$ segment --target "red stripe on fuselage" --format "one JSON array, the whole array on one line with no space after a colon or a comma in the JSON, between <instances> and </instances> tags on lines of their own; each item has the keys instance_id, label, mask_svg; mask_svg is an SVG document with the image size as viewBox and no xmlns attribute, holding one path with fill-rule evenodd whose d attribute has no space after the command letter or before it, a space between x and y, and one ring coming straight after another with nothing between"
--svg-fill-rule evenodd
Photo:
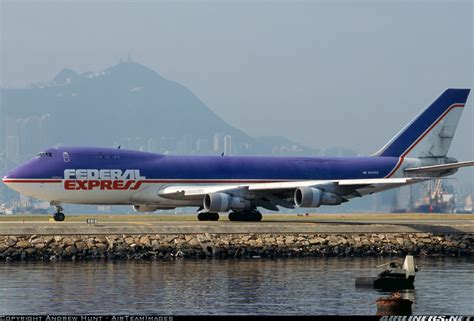
<instances>
[{"instance_id":1,"label":"red stripe on fuselage","mask_svg":"<svg viewBox=\"0 0 474 321\"><path fill-rule=\"evenodd\" d=\"M3 179L2 181L5 183L61 183L62 181L63 180L53 179L55 180L47 179Z\"/></svg>"},{"instance_id":2,"label":"red stripe on fuselage","mask_svg":"<svg viewBox=\"0 0 474 321\"><path fill-rule=\"evenodd\" d=\"M151 179L147 180L132 181L132 182L149 183L173 183L177 182L184 183L255 183L278 182L282 182L285 180L231 180L227 179L219 180L212 180L199 179L195 180L185 179ZM60 183L64 180L54 180L32 179L3 179L3 183ZM72 181L79 181L83 182L88 180L69 180Z\"/></svg>"}]
</instances>

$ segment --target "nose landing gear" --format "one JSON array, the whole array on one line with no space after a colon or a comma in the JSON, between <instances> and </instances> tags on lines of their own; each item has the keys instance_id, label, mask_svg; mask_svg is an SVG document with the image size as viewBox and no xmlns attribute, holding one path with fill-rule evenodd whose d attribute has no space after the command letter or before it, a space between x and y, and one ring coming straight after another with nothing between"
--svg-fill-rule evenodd
<instances>
[{"instance_id":1,"label":"nose landing gear","mask_svg":"<svg viewBox=\"0 0 474 321\"><path fill-rule=\"evenodd\" d=\"M56 221L60 222L65 220L65 216L63 212L63 208L61 207L59 203L52 202L51 205L56 207L56 213L54 213L53 218Z\"/></svg>"}]
</instances>

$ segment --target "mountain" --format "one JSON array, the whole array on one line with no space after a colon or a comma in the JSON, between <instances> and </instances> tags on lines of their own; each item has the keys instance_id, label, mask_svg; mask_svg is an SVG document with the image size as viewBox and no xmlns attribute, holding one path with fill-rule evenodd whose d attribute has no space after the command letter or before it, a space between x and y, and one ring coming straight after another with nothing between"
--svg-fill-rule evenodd
<instances>
[{"instance_id":1,"label":"mountain","mask_svg":"<svg viewBox=\"0 0 474 321\"><path fill-rule=\"evenodd\" d=\"M109 146L115 141L128 137L156 137L163 136L180 137L184 135L191 135L199 137L211 137L216 132L222 132L244 140L252 140L246 134L228 124L214 113L187 88L175 82L165 79L155 72L137 63L122 63L97 73L85 73L80 75L70 70L63 70L49 83L22 89L4 89L3 95L6 102L4 110L9 118L29 117L33 115L50 114L50 121L54 126L50 133L52 142L64 144Z\"/></svg>"},{"instance_id":2,"label":"mountain","mask_svg":"<svg viewBox=\"0 0 474 321\"><path fill-rule=\"evenodd\" d=\"M223 151L225 136L231 136L232 154L247 155L318 155L317 151L310 149L281 137L269 137L253 138L227 123L206 106L202 101L187 88L178 83L164 78L154 71L138 63L125 62L99 72L78 73L69 69L64 69L50 82L34 84L27 88L15 89L1 89L4 123L0 125L0 132L5 133L5 140L0 139L0 145L4 144L11 155L7 157L14 163L27 158L43 148L54 145L75 145L110 146L121 143L125 148L184 153L194 153L197 145L207 147L197 152L210 154ZM219 142L221 148L216 150L214 146L216 138ZM159 145L152 150L152 144Z\"/></svg>"}]
</instances>

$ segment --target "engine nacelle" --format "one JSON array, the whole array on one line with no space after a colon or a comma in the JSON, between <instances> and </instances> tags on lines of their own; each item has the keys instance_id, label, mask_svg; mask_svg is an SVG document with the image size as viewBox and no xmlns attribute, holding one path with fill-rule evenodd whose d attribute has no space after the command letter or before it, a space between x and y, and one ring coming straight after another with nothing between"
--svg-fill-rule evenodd
<instances>
[{"instance_id":1,"label":"engine nacelle","mask_svg":"<svg viewBox=\"0 0 474 321\"><path fill-rule=\"evenodd\" d=\"M322 205L337 205L342 203L343 201L341 196L333 193L323 191L317 188L307 187L296 188L294 195L294 202L297 207L318 207Z\"/></svg>"},{"instance_id":2,"label":"engine nacelle","mask_svg":"<svg viewBox=\"0 0 474 321\"><path fill-rule=\"evenodd\" d=\"M251 207L251 203L247 200L237 197L233 197L227 194L223 193L213 193L205 195L203 202L203 206L206 211L211 212L226 212L232 209L243 209Z\"/></svg>"},{"instance_id":3,"label":"engine nacelle","mask_svg":"<svg viewBox=\"0 0 474 321\"><path fill-rule=\"evenodd\" d=\"M137 212L153 212L159 209L160 208L156 206L144 205L133 205L133 209Z\"/></svg>"}]
</instances>

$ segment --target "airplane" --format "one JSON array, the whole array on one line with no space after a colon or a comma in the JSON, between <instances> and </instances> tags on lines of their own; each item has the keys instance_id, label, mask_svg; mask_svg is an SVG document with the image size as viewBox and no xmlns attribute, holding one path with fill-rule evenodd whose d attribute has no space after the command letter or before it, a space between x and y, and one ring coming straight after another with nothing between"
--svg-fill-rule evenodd
<instances>
[{"instance_id":1,"label":"airplane","mask_svg":"<svg viewBox=\"0 0 474 321\"><path fill-rule=\"evenodd\" d=\"M201 221L217 221L220 213L228 213L229 221L262 221L262 215L257 208L279 211L279 207L291 209L296 208L316 208L322 205L338 205L352 199L398 187L453 174L460 168L474 165L474 161L459 162L447 154L469 93L471 89L447 89L430 105L417 116L375 154L364 157L262 157L214 156L182 156L158 154L121 149L89 147L53 147L42 152L32 159L8 172L2 179L7 186L21 193L46 201L57 208L53 219L62 222L65 218L61 204L66 203L102 205L132 205L136 211L145 212L183 207L198 207L197 218Z\"/></svg>"}]
</instances>

